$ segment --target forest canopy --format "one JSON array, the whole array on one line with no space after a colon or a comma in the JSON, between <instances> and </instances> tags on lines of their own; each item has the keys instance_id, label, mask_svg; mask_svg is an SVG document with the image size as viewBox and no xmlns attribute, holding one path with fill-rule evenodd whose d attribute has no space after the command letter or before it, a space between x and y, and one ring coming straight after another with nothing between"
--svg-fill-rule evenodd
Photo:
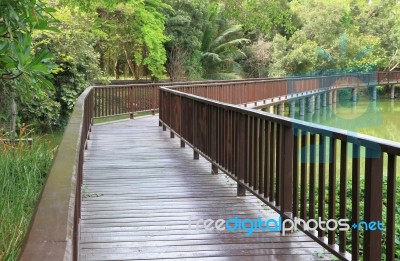
<instances>
[{"instance_id":1,"label":"forest canopy","mask_svg":"<svg viewBox=\"0 0 400 261\"><path fill-rule=\"evenodd\" d=\"M97 1L73 0L1 0L0 39L0 122L8 122L13 108L18 106L17 124L32 123L37 130L45 131L61 128L65 125L78 95L88 86L96 82L103 83L113 79L162 80L236 79L250 77L269 77L304 74L324 74L342 71L395 70L400 64L400 4L393 0L368 1L362 0L301 0L294 1L272 0L224 0L220 1L204 0L101 0Z\"/></svg>"}]
</instances>

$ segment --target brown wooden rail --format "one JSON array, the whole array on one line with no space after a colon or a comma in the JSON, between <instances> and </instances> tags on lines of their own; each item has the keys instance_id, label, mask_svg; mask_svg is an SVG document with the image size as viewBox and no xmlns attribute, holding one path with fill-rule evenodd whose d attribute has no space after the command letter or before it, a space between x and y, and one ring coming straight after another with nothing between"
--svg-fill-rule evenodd
<instances>
[{"instance_id":1,"label":"brown wooden rail","mask_svg":"<svg viewBox=\"0 0 400 261\"><path fill-rule=\"evenodd\" d=\"M55 156L44 187L30 225L19 260L77 260L78 252L76 251L78 242L80 213L83 155L87 138L88 140L93 117L93 88L87 88L80 96L77 101L69 122Z\"/></svg>"},{"instance_id":2,"label":"brown wooden rail","mask_svg":"<svg viewBox=\"0 0 400 261\"><path fill-rule=\"evenodd\" d=\"M132 117L136 112L151 111L154 113L159 107L159 86L180 86L178 90L208 98L216 99L223 102L235 104L244 104L265 99L284 97L293 94L316 90L327 90L333 88L341 88L370 86L380 84L391 84L400 82L400 72L379 72L377 73L358 73L342 75L307 77L290 77L284 78L262 79L229 80L221 81L204 81L172 83L156 83L140 84L97 86L94 87L94 117L97 118L128 114Z\"/></svg>"},{"instance_id":3,"label":"brown wooden rail","mask_svg":"<svg viewBox=\"0 0 400 261\"><path fill-rule=\"evenodd\" d=\"M364 247L362 253L364 260L381 260L382 242L386 244L386 260L395 260L395 200L396 159L400 154L400 143L393 142L364 135L349 133L345 131L272 115L221 102L219 100L232 102L236 95L235 90L242 96L241 85L233 90L231 84L221 85L215 84L210 86L196 86L161 88L160 101L160 121L195 150L195 158L199 153L238 182L238 195L242 195L246 189L279 213L284 218L319 219L325 220L344 218L350 219L350 224L362 221L382 221L382 215L386 212L386 237L382 240L382 231L366 230L362 239L358 230L342 231L329 231L319 230L315 232L305 231L311 237L342 260L359 260L360 244ZM357 85L359 77L338 79L350 86ZM383 173L387 174L387 197L383 199ZM347 170L348 164L351 164L352 183L350 189L347 182L349 175ZM351 233L352 239L351 247L346 245L346 233ZM360 187L360 176L365 178L365 188ZM351 201L352 213L346 213L346 207ZM364 206L364 217L360 215L361 202ZM250 88L258 88L256 83L250 82ZM361 189L364 189L364 198L360 197ZM383 168L383 160L387 161L387 167ZM366 165L362 172L361 161ZM351 200L346 194L351 191ZM351 163L346 158L352 157ZM339 205L339 212L335 211ZM239 99L237 103L244 102Z\"/></svg>"},{"instance_id":4,"label":"brown wooden rail","mask_svg":"<svg viewBox=\"0 0 400 261\"><path fill-rule=\"evenodd\" d=\"M288 119L220 102L243 103L270 98L275 95L282 95L329 86L359 86L359 80L372 84L378 80L379 84L391 84L400 82L400 72L380 72L376 75L342 76L252 80L181 83L175 88L161 88L161 96L159 87L177 85L173 83L89 87L78 99L50 170L22 249L20 260L77 260L78 251L83 155L87 140L90 136L90 127L94 118L157 110L161 101L160 120L200 153L238 181L238 193L243 193L246 188L280 213L284 218L320 216L324 218L336 216L334 196L339 189L341 206L348 202L345 191L345 181L347 177L345 157L346 153L359 154L361 148L378 153L378 158L366 158L365 186L365 220L377 220L382 218L382 167L383 155L388 158L386 255L388 260L394 260L394 226L396 157L399 152L399 144L360 135L349 135L344 131ZM352 221L360 220L360 163L364 160L354 157L352 161ZM380 257L381 233L368 231L364 238L364 256L367 261ZM323 230L316 235L309 233L313 238L342 258L347 247L344 240L339 241L339 248L333 244L338 242L336 234L328 233L328 242L322 241ZM340 165L333 161L313 164L301 149L311 143L320 144L319 158L339 157ZM359 236L353 230L352 256L356 258ZM335 169L340 169L340 187L335 186ZM307 180L308 175L318 178L318 185ZM329 200L328 214L326 215L324 200ZM327 199L323 192L326 187L330 190ZM345 209L341 208L339 216L346 216ZM317 157L315 151L310 152L311 157ZM325 185L325 177L329 175L329 182ZM307 209L306 200L318 205L310 204ZM307 164L313 166L308 174ZM339 239L345 237L341 232ZM339 148L342 153L338 155Z\"/></svg>"},{"instance_id":5,"label":"brown wooden rail","mask_svg":"<svg viewBox=\"0 0 400 261\"><path fill-rule=\"evenodd\" d=\"M197 84L212 84L216 82L222 84L246 82L253 79L246 79L244 80L232 80L210 81L180 82L176 82L137 84L116 85L98 86L94 86L94 117L99 118L113 116L130 114L131 119L136 112L152 111L153 113L159 108L159 86L183 85L182 86Z\"/></svg>"}]
</instances>

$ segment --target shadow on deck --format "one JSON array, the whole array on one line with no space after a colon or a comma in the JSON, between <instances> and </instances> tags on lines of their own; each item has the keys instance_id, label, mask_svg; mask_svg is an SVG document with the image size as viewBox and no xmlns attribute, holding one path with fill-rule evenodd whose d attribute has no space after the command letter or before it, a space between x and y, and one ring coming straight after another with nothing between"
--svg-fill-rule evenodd
<instances>
[{"instance_id":1,"label":"shadow on deck","mask_svg":"<svg viewBox=\"0 0 400 261\"><path fill-rule=\"evenodd\" d=\"M158 117L154 116L93 126L91 136L85 156L84 171L80 251L81 260L150 260L154 259L207 260L332 260L331 255L301 231L282 236L280 232L258 232L246 237L245 232L217 231L206 231L202 225L197 231L195 222L200 219L227 219L235 217L253 219L259 217L265 219L279 217L274 211L268 209L253 196L236 197L236 183L224 174L211 175L211 164L204 159L194 160L192 148L180 148L178 139L169 139L169 132L164 132L158 125ZM189 219L193 221L189 231Z\"/></svg>"}]
</instances>

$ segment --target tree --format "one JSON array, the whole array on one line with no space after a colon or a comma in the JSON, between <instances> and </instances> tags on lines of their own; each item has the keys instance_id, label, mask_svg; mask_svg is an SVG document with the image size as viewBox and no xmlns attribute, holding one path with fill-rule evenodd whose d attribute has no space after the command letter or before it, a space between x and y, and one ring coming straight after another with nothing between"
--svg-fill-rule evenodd
<instances>
[{"instance_id":1,"label":"tree","mask_svg":"<svg viewBox=\"0 0 400 261\"><path fill-rule=\"evenodd\" d=\"M247 58L245 61L246 68L248 73L249 73L250 77L257 77L259 78L268 76L268 67L271 61L272 49L272 42L268 42L264 37L260 36L259 38L246 48L246 52Z\"/></svg>"},{"instance_id":2,"label":"tree","mask_svg":"<svg viewBox=\"0 0 400 261\"><path fill-rule=\"evenodd\" d=\"M33 95L44 95L44 92L52 88L51 82L47 79L50 75L55 66L52 62L50 53L46 50L42 50L33 56L31 51L32 43L32 39L31 35L34 30L54 30L51 23L55 23L51 16L55 9L47 7L42 1L34 0L19 1L17 0L9 0L1 3L0 18L0 93L12 100L12 133L14 138L16 126L16 115L17 113L15 100L17 97L26 98Z\"/></svg>"},{"instance_id":3,"label":"tree","mask_svg":"<svg viewBox=\"0 0 400 261\"><path fill-rule=\"evenodd\" d=\"M369 71L378 68L382 68L385 63L385 52L381 38L375 29L365 29L366 23L376 15L365 15L377 9L373 5L365 4L358 4L362 1L340 1L336 0L332 1L322 0L306 0L302 1L291 2L291 7L296 19L298 30L291 36L287 38L278 35L274 37L273 48L272 63L270 67L270 75L281 76L288 74L309 73L320 74L355 71Z\"/></svg>"},{"instance_id":4,"label":"tree","mask_svg":"<svg viewBox=\"0 0 400 261\"><path fill-rule=\"evenodd\" d=\"M240 64L238 62L239 59L247 57L246 56L241 47L251 41L243 37L242 26L240 25L229 25L226 20L221 19L221 10L218 5L210 5L209 9L207 22L203 30L203 35L201 49L201 60L204 71L204 77L212 79L224 79L228 78L233 79L241 78L242 69Z\"/></svg>"},{"instance_id":5,"label":"tree","mask_svg":"<svg viewBox=\"0 0 400 261\"><path fill-rule=\"evenodd\" d=\"M88 86L93 85L95 81L103 81L103 75L99 67L99 54L94 50L97 42L101 36L96 30L95 15L91 13L85 13L76 8L74 9L66 7L57 6L53 15L59 22L55 25L60 31L38 31L33 34L34 46L34 51L39 52L44 49L49 50L54 56L54 62L59 66L52 80L55 90L44 97L36 97L25 103L22 120L26 121L31 120L38 129L47 130L65 126L72 111L77 98Z\"/></svg>"},{"instance_id":6,"label":"tree","mask_svg":"<svg viewBox=\"0 0 400 261\"><path fill-rule=\"evenodd\" d=\"M202 74L201 65L199 61L196 62L196 57L200 51L203 34L203 29L207 15L207 6L204 2L200 2L192 0L171 0L166 2L173 8L168 11L168 17L166 23L166 34L169 40L166 42L167 60L167 71L172 81L182 80L188 78L192 79L197 78L196 73Z\"/></svg>"},{"instance_id":7,"label":"tree","mask_svg":"<svg viewBox=\"0 0 400 261\"><path fill-rule=\"evenodd\" d=\"M273 50L271 60L272 58L272 63L269 74L271 76L280 76L296 74L302 73L306 73L314 70L316 65L317 55L316 51L317 49L317 44L313 41L307 39L304 31L298 29L288 41L284 36L276 35L273 40Z\"/></svg>"},{"instance_id":8,"label":"tree","mask_svg":"<svg viewBox=\"0 0 400 261\"><path fill-rule=\"evenodd\" d=\"M295 29L292 20L292 12L288 5L289 1L279 0L248 0L244 1L240 0L224 0L222 6L224 15L229 19L233 20L234 22L242 25L245 32L255 35L254 40L261 36L264 36L268 39L272 39L275 34L279 33L283 35L290 35Z\"/></svg>"},{"instance_id":9,"label":"tree","mask_svg":"<svg viewBox=\"0 0 400 261\"><path fill-rule=\"evenodd\" d=\"M143 73L149 72L153 78L162 78L165 74L165 70L166 54L164 44L168 38L164 33L166 17L163 10L171 8L160 0L149 0L145 1L139 0L117 1L109 1L103 0L94 2L79 0L70 0L66 2L73 6L79 5L87 10L98 14L99 22L99 30L103 31L104 35L99 44L99 50L107 53L100 53L101 57L108 56L114 66L119 67L121 57L124 58L133 76L138 80ZM114 71L118 72L119 68L115 68Z\"/></svg>"}]
</instances>

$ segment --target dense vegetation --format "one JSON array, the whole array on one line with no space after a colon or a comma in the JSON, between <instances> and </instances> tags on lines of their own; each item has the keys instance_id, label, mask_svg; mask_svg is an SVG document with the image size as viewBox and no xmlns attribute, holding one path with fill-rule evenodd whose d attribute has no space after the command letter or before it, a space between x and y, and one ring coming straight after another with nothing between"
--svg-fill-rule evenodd
<instances>
[{"instance_id":1,"label":"dense vegetation","mask_svg":"<svg viewBox=\"0 0 400 261\"><path fill-rule=\"evenodd\" d=\"M324 74L345 71L394 70L400 66L400 4L393 0L368 1L364 0L299 0L295 1L273 0L125 0L121 1L113 0L0 0L0 137L13 139L27 125L37 133L49 132L63 128L67 122L77 97L90 84L123 78L178 81L187 80L282 76L298 74ZM0 258L15 259L28 220L51 158L51 146L42 146L40 142L31 148L0 147L0 181L2 185L0 207L2 228L13 227L17 231L0 231Z\"/></svg>"},{"instance_id":2,"label":"dense vegetation","mask_svg":"<svg viewBox=\"0 0 400 261\"><path fill-rule=\"evenodd\" d=\"M247 1L231 0L216 1L210 0L127 0L123 1L109 0L92 1L76 0L1 0L0 41L0 122L10 122L15 110L19 111L16 124L29 123L39 132L62 128L66 123L76 98L90 83L115 78L126 78L156 80L168 78L175 81L188 80L280 76L296 74L317 74L344 71L383 69L391 70L397 68L400 61L399 43L400 39L400 5L395 0L368 1L362 0L339 0L269 1L251 0Z\"/></svg>"},{"instance_id":3,"label":"dense vegetation","mask_svg":"<svg viewBox=\"0 0 400 261\"><path fill-rule=\"evenodd\" d=\"M32 214L47 174L54 152L60 136L44 136L34 139L33 145L23 142L18 143L16 147L9 144L4 144L0 142L0 223L0 260L17 260L24 237L29 225ZM26 137L29 133L24 134L22 130L19 137Z\"/></svg>"}]
</instances>

